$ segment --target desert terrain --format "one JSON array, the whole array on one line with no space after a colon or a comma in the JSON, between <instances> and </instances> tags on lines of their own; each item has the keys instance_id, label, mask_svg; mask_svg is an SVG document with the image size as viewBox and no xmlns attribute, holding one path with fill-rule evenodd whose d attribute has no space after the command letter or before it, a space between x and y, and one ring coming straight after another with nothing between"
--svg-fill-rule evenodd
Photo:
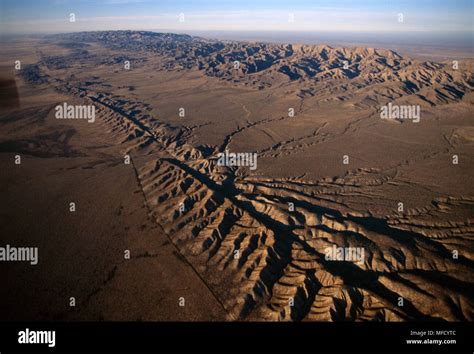
<instances>
[{"instance_id":1,"label":"desert terrain","mask_svg":"<svg viewBox=\"0 0 474 354\"><path fill-rule=\"evenodd\" d=\"M472 182L474 158L474 59L441 61L413 59L388 49L213 40L185 35L136 31L104 31L30 37L8 42L1 48L0 175L1 186L0 231L3 244L38 246L41 261L36 266L14 263L0 265L9 286L0 288L0 319L135 320L380 321L472 321L474 317L474 186ZM95 121L56 118L56 105L94 105ZM257 167L219 165L217 156L225 152L257 154ZM380 108L389 105L419 107L419 120L381 118ZM362 248L364 257L360 262L326 259L328 248ZM69 202L76 202L77 210L70 213ZM70 297L76 297L76 306L70 307ZM21 156L21 165L14 164L16 155Z\"/></svg>"}]
</instances>

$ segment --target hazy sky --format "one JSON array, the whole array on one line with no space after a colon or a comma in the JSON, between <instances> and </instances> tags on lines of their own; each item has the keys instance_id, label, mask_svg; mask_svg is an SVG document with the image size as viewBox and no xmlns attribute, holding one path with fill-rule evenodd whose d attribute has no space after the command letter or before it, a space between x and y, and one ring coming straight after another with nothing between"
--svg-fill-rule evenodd
<instances>
[{"instance_id":1,"label":"hazy sky","mask_svg":"<svg viewBox=\"0 0 474 354\"><path fill-rule=\"evenodd\" d=\"M321 31L382 32L407 32L456 31L473 32L474 0L289 0L285 1L277 0L150 0L0 0L0 30L4 33L18 33L73 32L71 31L130 29L158 30L163 29L184 32L192 30L266 31ZM76 22L70 22L70 13L75 13ZM399 14L403 14L403 22L399 22Z\"/></svg>"}]
</instances>

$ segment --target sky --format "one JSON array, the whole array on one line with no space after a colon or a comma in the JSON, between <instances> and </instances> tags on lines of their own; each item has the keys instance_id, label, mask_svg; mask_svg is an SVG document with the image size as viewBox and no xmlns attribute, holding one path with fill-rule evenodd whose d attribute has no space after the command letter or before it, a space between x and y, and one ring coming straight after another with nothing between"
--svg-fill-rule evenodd
<instances>
[{"instance_id":1,"label":"sky","mask_svg":"<svg viewBox=\"0 0 474 354\"><path fill-rule=\"evenodd\" d=\"M92 30L163 30L184 33L191 31L266 31L349 32L392 33L425 32L473 33L474 13L474 0L298 0L121 0L0 0L0 32L5 33L46 33L69 32ZM75 17L75 22L70 22L72 13Z\"/></svg>"}]
</instances>

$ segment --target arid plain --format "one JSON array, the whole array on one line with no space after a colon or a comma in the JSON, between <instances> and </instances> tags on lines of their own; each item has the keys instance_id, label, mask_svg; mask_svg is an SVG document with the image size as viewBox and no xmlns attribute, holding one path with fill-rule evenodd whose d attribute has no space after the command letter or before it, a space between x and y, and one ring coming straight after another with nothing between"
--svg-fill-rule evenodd
<instances>
[{"instance_id":1,"label":"arid plain","mask_svg":"<svg viewBox=\"0 0 474 354\"><path fill-rule=\"evenodd\" d=\"M410 58L385 49L219 41L190 36L145 32L113 31L56 35L12 41L1 47L2 107L0 119L0 153L2 197L0 232L5 243L39 247L39 265L9 264L3 267L9 287L0 287L0 316L4 319L155 320L270 320L352 321L473 320L474 316L474 190L473 59L438 62ZM56 119L56 105L94 105L96 114L94 123L79 119ZM219 152L257 153L257 168L218 165ZM381 118L380 109L388 104L420 108L419 120ZM334 247L364 249L364 258L359 262L326 259L326 250ZM76 307L69 307L70 296L77 300ZM74 213L69 210L70 201L78 206ZM16 154L21 156L21 165L14 164ZM21 61L21 68L16 71L14 61ZM130 251L130 259L123 258L126 250Z\"/></svg>"}]
</instances>

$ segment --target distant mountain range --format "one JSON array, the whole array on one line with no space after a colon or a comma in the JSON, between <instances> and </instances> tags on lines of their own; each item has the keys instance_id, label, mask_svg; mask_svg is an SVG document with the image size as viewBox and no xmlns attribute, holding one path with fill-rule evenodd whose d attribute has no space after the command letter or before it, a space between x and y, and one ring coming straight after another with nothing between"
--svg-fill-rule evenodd
<instances>
[{"instance_id":1,"label":"distant mountain range","mask_svg":"<svg viewBox=\"0 0 474 354\"><path fill-rule=\"evenodd\" d=\"M472 91L474 84L473 61L435 63L431 62L422 62L403 57L394 51L369 48L335 48L325 45L299 45L210 40L183 34L159 33L140 31L105 31L101 32L83 32L50 36L63 41L65 46L81 46L81 43L98 42L112 49L136 52L142 51L155 53L165 58L163 68L169 70L177 70L197 68L210 76L263 89L282 82L300 81L306 86L298 95L317 94L319 83L324 83L326 88L329 79L333 83L340 83L339 87L332 86L333 93L342 100L346 100L345 93L377 85L376 89L369 98L378 102L388 101L407 95L414 95L420 100L432 105L460 100L468 92ZM84 49L78 49L78 54L84 55Z\"/></svg>"}]
</instances>

